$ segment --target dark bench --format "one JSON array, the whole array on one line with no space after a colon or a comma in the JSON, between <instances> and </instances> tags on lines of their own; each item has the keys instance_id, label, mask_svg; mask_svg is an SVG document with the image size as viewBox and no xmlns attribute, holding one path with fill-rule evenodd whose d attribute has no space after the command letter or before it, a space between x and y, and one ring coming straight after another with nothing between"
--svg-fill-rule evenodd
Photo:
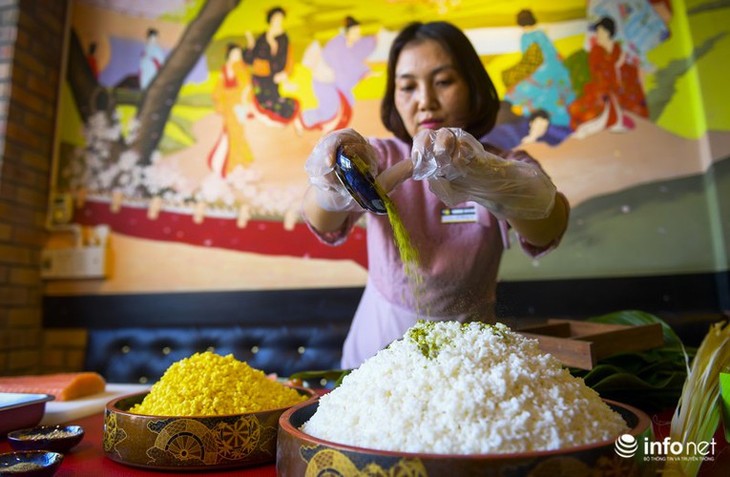
<instances>
[{"instance_id":1,"label":"dark bench","mask_svg":"<svg viewBox=\"0 0 730 477\"><path fill-rule=\"evenodd\" d=\"M128 327L109 329L89 329L85 369L98 372L110 382L125 383L155 383L172 363L198 352L209 350L222 355L232 354L237 358L264 372L287 376L299 371L339 369L342 345L349 327L348 322L309 325L233 326L198 326Z\"/></svg>"}]
</instances>

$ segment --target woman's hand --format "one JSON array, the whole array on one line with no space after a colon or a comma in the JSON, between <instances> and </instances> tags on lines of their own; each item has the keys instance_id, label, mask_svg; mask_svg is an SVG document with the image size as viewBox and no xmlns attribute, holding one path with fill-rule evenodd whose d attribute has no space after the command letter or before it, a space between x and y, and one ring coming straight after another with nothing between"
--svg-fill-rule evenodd
<instances>
[{"instance_id":1,"label":"woman's hand","mask_svg":"<svg viewBox=\"0 0 730 477\"><path fill-rule=\"evenodd\" d=\"M570 209L566 198L557 191L555 186L539 164L524 154L524 159L516 159L520 154L514 154L514 158L507 159L490 153L471 135L460 129L443 128L436 131L422 131L414 138L412 151L413 175L414 179L428 179L430 188L445 204L451 206L468 201L474 201L489 209L493 214L508 221L523 239L534 246L547 246L558 241L566 229Z\"/></svg>"},{"instance_id":2,"label":"woman's hand","mask_svg":"<svg viewBox=\"0 0 730 477\"><path fill-rule=\"evenodd\" d=\"M337 177L334 171L336 156L338 148L343 147L349 152L357 155L367 163L371 173L375 175L377 169L376 154L372 147L362 136L353 129L348 128L331 132L324 136L315 147L305 163L305 170L309 176L309 180L316 192L316 199L319 206L326 211L337 212L356 210L361 209Z\"/></svg>"},{"instance_id":3,"label":"woman's hand","mask_svg":"<svg viewBox=\"0 0 730 477\"><path fill-rule=\"evenodd\" d=\"M443 177L449 180L466 175L468 166L484 151L483 146L472 136L459 128L442 128L437 130L421 130L413 139L412 155L411 157L414 168L413 177L419 179L438 177Z\"/></svg>"},{"instance_id":4,"label":"woman's hand","mask_svg":"<svg viewBox=\"0 0 730 477\"><path fill-rule=\"evenodd\" d=\"M506 159L486 151L482 145L470 134L458 128L443 128L435 131L425 130L418 133L413 141L412 158L415 179L428 179L430 188L446 205L453 206L468 201L478 202L500 218L534 220L548 217L554 204L556 189L551 180L534 160L522 160Z\"/></svg>"},{"instance_id":5,"label":"woman's hand","mask_svg":"<svg viewBox=\"0 0 730 477\"><path fill-rule=\"evenodd\" d=\"M305 167L311 185L305 194L303 206L303 211L310 224L317 230L321 232L334 232L341 228L350 213L363 210L357 203L337 177L334 171L336 156L338 148L342 147L366 160L371 173L375 174L377 170L376 153L367 140L354 130L348 128L331 132L324 136L315 147L306 162Z\"/></svg>"}]
</instances>

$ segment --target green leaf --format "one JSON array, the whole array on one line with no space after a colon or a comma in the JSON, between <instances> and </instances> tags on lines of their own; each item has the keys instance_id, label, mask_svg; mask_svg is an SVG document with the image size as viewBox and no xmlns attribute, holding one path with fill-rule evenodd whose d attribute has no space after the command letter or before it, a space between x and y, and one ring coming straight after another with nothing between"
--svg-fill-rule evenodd
<instances>
[{"instance_id":1,"label":"green leaf","mask_svg":"<svg viewBox=\"0 0 730 477\"><path fill-rule=\"evenodd\" d=\"M289 380L300 379L303 381L314 381L319 382L323 379L334 382L334 387L337 387L341 383L345 376L353 370L345 369L336 369L332 370L319 370L303 371L295 373L289 376Z\"/></svg>"},{"instance_id":2,"label":"green leaf","mask_svg":"<svg viewBox=\"0 0 730 477\"><path fill-rule=\"evenodd\" d=\"M697 353L695 348L685 349L680 339L668 324L653 314L635 310L624 310L586 319L590 322L631 326L638 326L659 323L662 327L664 342L663 347L636 352L621 353L600 360L594 368L588 371L576 369L569 370L573 375L582 378L586 384L605 398L627 403L648 411L652 411L676 405L687 376L687 362Z\"/></svg>"},{"instance_id":3,"label":"green leaf","mask_svg":"<svg viewBox=\"0 0 730 477\"><path fill-rule=\"evenodd\" d=\"M623 310L599 316L588 318L587 321L591 322L611 324L628 325L635 326L659 323L662 327L665 346L672 347L676 346L682 349L683 345L681 340L671 327L664 321L655 315L645 312L637 310Z\"/></svg>"}]
</instances>

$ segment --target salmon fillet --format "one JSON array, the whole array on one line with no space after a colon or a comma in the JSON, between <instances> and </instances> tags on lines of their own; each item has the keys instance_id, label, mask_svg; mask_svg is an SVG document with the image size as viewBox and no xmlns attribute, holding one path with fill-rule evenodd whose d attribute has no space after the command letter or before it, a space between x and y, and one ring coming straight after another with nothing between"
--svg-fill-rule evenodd
<instances>
[{"instance_id":1,"label":"salmon fillet","mask_svg":"<svg viewBox=\"0 0 730 477\"><path fill-rule=\"evenodd\" d=\"M26 393L49 394L55 396L56 401L67 401L102 392L105 390L106 383L103 377L95 372L72 372L43 375L33 375L6 377L0 377L0 392Z\"/></svg>"}]
</instances>

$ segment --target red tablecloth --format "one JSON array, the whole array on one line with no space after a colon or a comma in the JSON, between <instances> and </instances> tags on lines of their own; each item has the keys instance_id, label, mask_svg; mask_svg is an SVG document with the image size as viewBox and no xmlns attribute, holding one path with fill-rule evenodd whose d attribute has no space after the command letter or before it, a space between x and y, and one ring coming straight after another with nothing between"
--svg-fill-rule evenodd
<instances>
[{"instance_id":1,"label":"red tablecloth","mask_svg":"<svg viewBox=\"0 0 730 477\"><path fill-rule=\"evenodd\" d=\"M113 461L105 456L102 447L104 418L103 413L98 413L91 416L74 420L73 424L82 426L85 432L84 438L79 445L66 455L55 477L124 477L174 475L174 473L131 467ZM224 471L213 471L205 472L206 476L216 477L220 476L253 477L276 477L275 464L270 465L236 469ZM3 438L0 442L0 453L12 451L7 439Z\"/></svg>"},{"instance_id":2,"label":"red tablecloth","mask_svg":"<svg viewBox=\"0 0 730 477\"><path fill-rule=\"evenodd\" d=\"M74 420L73 424L82 426L85 431L85 435L81 443L66 455L60 468L54 477L124 477L172 475L172 473L154 470L147 470L123 465L115 462L105 457L102 446L103 438L103 413L98 413L91 416ZM714 462L705 462L700 470L699 477L727 477L730 473L730 447L726 443L719 429L715 437L718 444L718 451ZM276 476L275 464L224 471L215 471L205 472L205 476L270 477ZM652 416L656 440L660 440L668 435L672 412L668 411ZM0 453L13 450L4 437L0 442Z\"/></svg>"},{"instance_id":3,"label":"red tablecloth","mask_svg":"<svg viewBox=\"0 0 730 477\"><path fill-rule=\"evenodd\" d=\"M716 451L713 461L707 461L702 464L698 473L698 477L726 477L730 476L730 446L725 440L724 433L724 429L721 422L714 437L716 444ZM652 420L654 433L654 440L660 441L669 436L671 420L674 413L674 409L668 409L664 411L650 416Z\"/></svg>"}]
</instances>

